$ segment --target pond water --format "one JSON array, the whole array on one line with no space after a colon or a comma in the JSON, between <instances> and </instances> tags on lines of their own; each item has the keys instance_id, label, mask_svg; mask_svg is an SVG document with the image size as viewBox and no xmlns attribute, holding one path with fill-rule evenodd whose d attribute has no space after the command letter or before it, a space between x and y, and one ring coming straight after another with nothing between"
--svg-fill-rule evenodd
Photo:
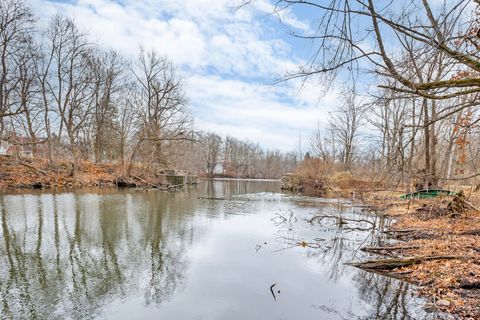
<instances>
[{"instance_id":1,"label":"pond water","mask_svg":"<svg viewBox=\"0 0 480 320\"><path fill-rule=\"evenodd\" d=\"M344 265L349 261L366 257L357 249L371 241L370 232L339 227L334 221L310 224L306 219L319 212L350 217L363 214L344 200L324 200L280 194L279 181L202 181L199 185L175 192L104 189L61 192L32 192L0 195L0 319L91 319L371 319L435 319L437 315L424 313L423 302L414 296L406 283Z\"/></svg>"}]
</instances>

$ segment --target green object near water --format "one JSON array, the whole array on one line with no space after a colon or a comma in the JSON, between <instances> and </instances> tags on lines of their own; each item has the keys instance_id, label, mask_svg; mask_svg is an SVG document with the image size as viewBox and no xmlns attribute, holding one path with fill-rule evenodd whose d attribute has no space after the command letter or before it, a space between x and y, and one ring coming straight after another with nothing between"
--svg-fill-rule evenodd
<instances>
[{"instance_id":1,"label":"green object near water","mask_svg":"<svg viewBox=\"0 0 480 320\"><path fill-rule=\"evenodd\" d=\"M400 198L403 199L423 199L432 198L436 197L440 195L446 195L453 196L457 193L449 190L441 189L431 189L429 190L420 190L402 195Z\"/></svg>"}]
</instances>

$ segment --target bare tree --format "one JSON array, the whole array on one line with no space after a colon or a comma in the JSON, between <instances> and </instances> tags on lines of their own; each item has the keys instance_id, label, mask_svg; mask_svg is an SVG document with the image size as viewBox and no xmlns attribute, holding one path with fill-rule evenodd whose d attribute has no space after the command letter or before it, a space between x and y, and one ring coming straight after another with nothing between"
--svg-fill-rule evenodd
<instances>
[{"instance_id":1,"label":"bare tree","mask_svg":"<svg viewBox=\"0 0 480 320\"><path fill-rule=\"evenodd\" d=\"M119 53L113 50L104 52L98 51L92 56L91 65L93 75L94 93L94 106L93 115L94 128L93 132L94 138L93 137L94 156L96 162L101 162L108 145L112 146L110 137L112 136L114 129L114 120L117 112L116 108L116 104L122 89L122 75L126 65L124 60ZM119 116L124 118L124 115Z\"/></svg>"},{"instance_id":2,"label":"bare tree","mask_svg":"<svg viewBox=\"0 0 480 320\"><path fill-rule=\"evenodd\" d=\"M117 148L118 146L118 155L120 159L123 169L125 170L125 158L127 151L128 143L134 130L135 119L134 98L134 91L130 89L123 92L123 96L118 103L117 107L118 109L117 116L115 120L115 129L119 138Z\"/></svg>"},{"instance_id":3,"label":"bare tree","mask_svg":"<svg viewBox=\"0 0 480 320\"><path fill-rule=\"evenodd\" d=\"M20 112L16 115L11 117L11 133L14 135L6 137L11 143L19 145L29 145L34 152L38 144L43 143L40 138L44 128L43 123L43 109L39 99L40 89L35 69L37 59L39 59L39 49L35 44L31 37L25 37L24 49L17 53L18 79L15 96L19 97L16 103ZM17 139L17 135L23 136L27 139Z\"/></svg>"},{"instance_id":4,"label":"bare tree","mask_svg":"<svg viewBox=\"0 0 480 320\"><path fill-rule=\"evenodd\" d=\"M200 140L203 146L203 158L205 162L207 169L207 173L209 177L214 177L215 169L219 163L220 159L220 155L222 146L222 138L218 135L214 133L205 133L207 134L202 134Z\"/></svg>"},{"instance_id":5,"label":"bare tree","mask_svg":"<svg viewBox=\"0 0 480 320\"><path fill-rule=\"evenodd\" d=\"M339 109L331 114L329 125L335 138L339 145L340 151L340 160L348 169L352 164L354 157L358 142L359 129L362 122L364 112L361 105L359 103L355 91L351 90L346 94Z\"/></svg>"},{"instance_id":6,"label":"bare tree","mask_svg":"<svg viewBox=\"0 0 480 320\"><path fill-rule=\"evenodd\" d=\"M25 101L25 91L18 90L19 85L28 85L26 70L30 66L28 57L30 49L31 37L34 19L30 10L22 1L16 0L5 0L0 3L0 127L0 134L2 134L4 129L4 118L21 113L25 103L21 103Z\"/></svg>"},{"instance_id":7,"label":"bare tree","mask_svg":"<svg viewBox=\"0 0 480 320\"><path fill-rule=\"evenodd\" d=\"M85 34L78 30L73 20L59 16L55 16L52 20L48 32L48 37L52 51L52 62L53 68L49 69L48 84L49 92L55 105L55 111L59 117L60 121L58 129L58 138L60 142L65 129L68 138L69 148L73 161L73 174L79 166L80 152L77 144L81 131L88 122L94 107L94 92L92 84L94 77L90 63L93 52Z\"/></svg>"},{"instance_id":8,"label":"bare tree","mask_svg":"<svg viewBox=\"0 0 480 320\"><path fill-rule=\"evenodd\" d=\"M174 67L168 59L159 55L156 51L146 52L141 48L138 61L131 69L136 81L136 92L134 98L134 107L136 111L137 126L138 130L136 136L137 141L131 156L130 167L141 146L149 168L154 163L166 165L168 153L173 141L193 140L191 132L191 119L186 110L187 101L180 78L176 74Z\"/></svg>"},{"instance_id":9,"label":"bare tree","mask_svg":"<svg viewBox=\"0 0 480 320\"><path fill-rule=\"evenodd\" d=\"M297 37L313 41L318 48L307 64L286 78L294 78L322 74L334 77L344 70L358 74L360 62L364 62L370 65L369 69L392 79L395 84L382 87L400 92L419 95L429 99L446 99L457 96L480 92L480 58L479 51L480 47L477 35L479 28L478 13L468 14L472 7L471 0L446 1L442 7L433 9L429 0L416 1L404 0L395 2L366 0L355 1L347 0L329 2L290 0L279 0L276 6L276 12L297 6L304 6L318 13L313 32L302 34L292 33ZM448 59L450 65L455 67L454 77L448 76L430 79L410 78L398 65L398 48L402 48L402 39L408 39L414 47L423 47L426 52L442 52Z\"/></svg>"}]
</instances>

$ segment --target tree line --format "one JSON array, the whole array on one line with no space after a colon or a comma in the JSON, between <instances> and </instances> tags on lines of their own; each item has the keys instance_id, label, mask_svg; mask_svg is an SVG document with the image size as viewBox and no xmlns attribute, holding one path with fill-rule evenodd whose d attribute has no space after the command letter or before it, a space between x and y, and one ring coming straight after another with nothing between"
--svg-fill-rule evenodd
<instances>
[{"instance_id":1,"label":"tree line","mask_svg":"<svg viewBox=\"0 0 480 320\"><path fill-rule=\"evenodd\" d=\"M315 49L308 62L297 70L286 75L286 79L304 78L317 78L325 84L342 83L346 88L342 94L339 109L331 113L329 124L326 129L320 129L312 136L312 149L316 156L328 161L342 164L347 169L370 166L399 183L419 179L420 188L478 176L480 144L479 128L480 116L478 106L480 87L480 1L462 0L440 2L424 0L379 1L367 0L353 1L347 0L326 2L280 0L274 9L279 12L302 7L308 9L314 18L308 21L312 31L301 33L292 30L293 36L311 43Z\"/></svg>"},{"instance_id":2,"label":"tree line","mask_svg":"<svg viewBox=\"0 0 480 320\"><path fill-rule=\"evenodd\" d=\"M293 161L290 155L262 150L259 146L228 137L224 141L214 133L202 134L194 130L192 117L188 110L188 99L185 93L184 81L170 60L156 51L139 48L137 57L131 60L117 51L92 42L88 34L80 29L73 19L60 15L53 16L45 26L41 25L29 7L21 0L5 0L0 3L0 143L15 146L17 151L27 149L35 156L47 158L51 164L59 160L71 160L73 175L78 170L82 160L92 160L96 162L117 162L121 164L125 174L129 175L135 163L139 163L149 172L173 166L213 174L214 168L221 162L224 166L222 173L226 175L248 177L278 177L284 169L284 162Z\"/></svg>"},{"instance_id":3,"label":"tree line","mask_svg":"<svg viewBox=\"0 0 480 320\"><path fill-rule=\"evenodd\" d=\"M113 49L107 49L91 42L87 33L81 31L72 19L59 15L54 16L45 28L40 27L29 7L19 0L7 0L0 3L0 133L3 141L16 145L31 145L35 153L39 153L51 160L69 158L73 160L73 171L77 170L80 160L93 158L96 162L118 160L124 165L128 161L129 166L139 158L147 167L166 161L170 152L181 142L192 138L192 120L187 111L187 99L184 92L182 80L178 75L171 61L154 50L148 51L140 48L137 58L132 62Z\"/></svg>"},{"instance_id":4,"label":"tree line","mask_svg":"<svg viewBox=\"0 0 480 320\"><path fill-rule=\"evenodd\" d=\"M299 153L293 152L286 152L266 150L255 143L229 136L223 137L213 132L199 132L199 143L191 143L187 155L188 162L181 165L195 172L203 172L209 177L248 178L281 178L283 174L293 171L295 167L299 164L302 157Z\"/></svg>"}]
</instances>

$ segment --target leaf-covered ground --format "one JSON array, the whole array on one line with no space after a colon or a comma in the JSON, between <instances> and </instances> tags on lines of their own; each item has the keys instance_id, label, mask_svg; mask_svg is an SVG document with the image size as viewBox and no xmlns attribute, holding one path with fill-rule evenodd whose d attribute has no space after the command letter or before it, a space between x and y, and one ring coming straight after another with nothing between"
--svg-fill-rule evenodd
<instances>
[{"instance_id":1,"label":"leaf-covered ground","mask_svg":"<svg viewBox=\"0 0 480 320\"><path fill-rule=\"evenodd\" d=\"M430 300L433 306L443 311L447 311L463 319L480 319L480 212L470 206L466 206L464 211L460 213L453 213L446 208L453 197L401 202L389 206L386 210L386 214L395 218L396 222L391 229L398 231L391 234L403 245L411 249L401 251L401 256L458 256L458 259L425 261L414 265L395 269L391 272L420 286L420 294ZM479 203L474 199L468 199L471 204Z\"/></svg>"},{"instance_id":2,"label":"leaf-covered ground","mask_svg":"<svg viewBox=\"0 0 480 320\"><path fill-rule=\"evenodd\" d=\"M58 161L50 165L46 159L19 158L12 156L0 156L0 189L15 188L51 188L101 186L115 186L119 179L130 181L137 186L149 186L153 185L157 186L163 183L162 177L151 174L146 174L146 171L138 167L134 167L133 174L128 177L124 177L124 170L121 165L109 164L98 164L83 160L74 175L72 171L73 166L71 162L67 161Z\"/></svg>"}]
</instances>

